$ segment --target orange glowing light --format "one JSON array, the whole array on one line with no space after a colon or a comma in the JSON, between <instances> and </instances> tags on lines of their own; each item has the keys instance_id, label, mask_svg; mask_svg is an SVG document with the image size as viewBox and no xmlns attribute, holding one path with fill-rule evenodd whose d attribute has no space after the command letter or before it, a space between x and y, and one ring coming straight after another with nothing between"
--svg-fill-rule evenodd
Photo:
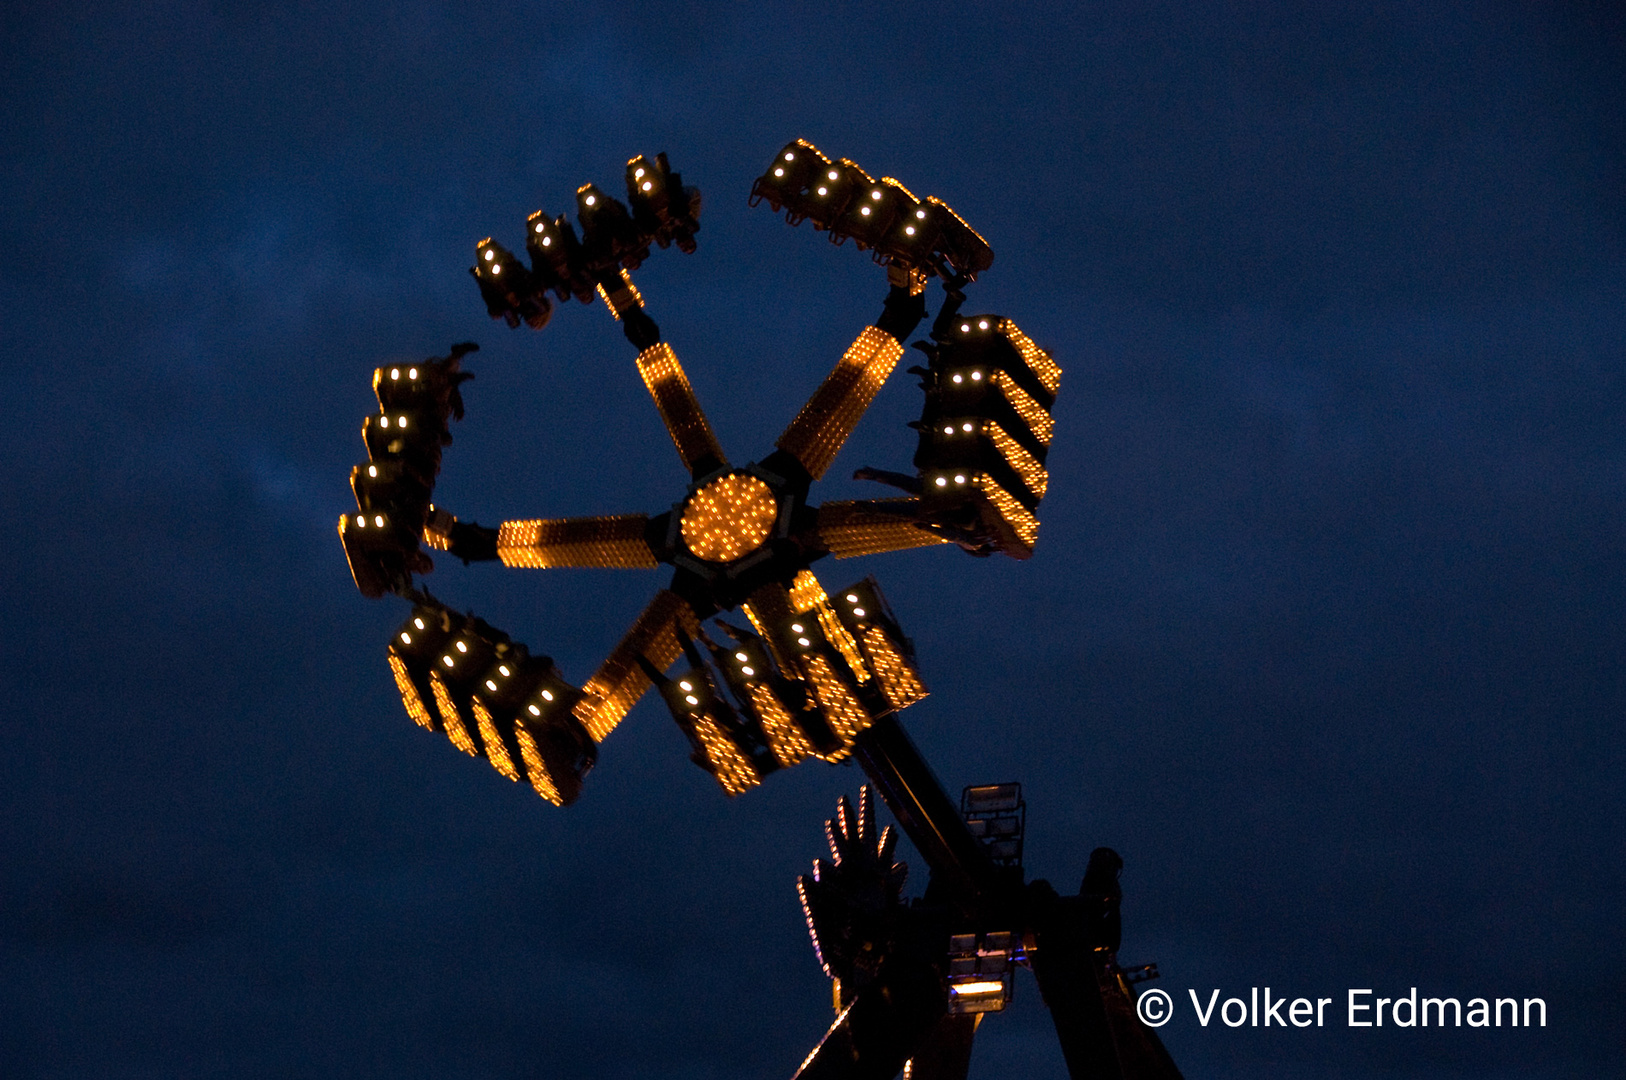
<instances>
[{"instance_id":1,"label":"orange glowing light","mask_svg":"<svg viewBox=\"0 0 1626 1080\"><path fill-rule=\"evenodd\" d=\"M696 492L685 508L680 521L681 536L688 549L699 558L714 562L730 562L758 549L769 536L778 513L778 506L770 487L759 478L743 473L733 473L711 482Z\"/></svg>"}]
</instances>

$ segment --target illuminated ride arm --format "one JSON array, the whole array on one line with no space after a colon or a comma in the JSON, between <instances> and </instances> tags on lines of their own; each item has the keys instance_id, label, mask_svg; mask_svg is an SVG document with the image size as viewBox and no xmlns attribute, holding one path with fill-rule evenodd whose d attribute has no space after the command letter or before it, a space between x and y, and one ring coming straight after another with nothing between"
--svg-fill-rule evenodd
<instances>
[{"instance_id":1,"label":"illuminated ride arm","mask_svg":"<svg viewBox=\"0 0 1626 1080\"><path fill-rule=\"evenodd\" d=\"M684 651L679 632L693 636L700 628L686 600L664 588L657 594L595 673L583 686L586 695L576 706L575 715L595 741L600 741L615 727L650 686L652 681L644 669L645 663L662 673L673 664Z\"/></svg>"},{"instance_id":2,"label":"illuminated ride arm","mask_svg":"<svg viewBox=\"0 0 1626 1080\"><path fill-rule=\"evenodd\" d=\"M509 567L542 568L632 568L653 569L659 565L649 539L652 527L650 518L643 514L506 521L493 533L493 556ZM658 519L652 528L664 533L664 521Z\"/></svg>"},{"instance_id":3,"label":"illuminated ride arm","mask_svg":"<svg viewBox=\"0 0 1626 1080\"><path fill-rule=\"evenodd\" d=\"M660 328L644 309L644 302L626 269L601 278L595 289L614 318L621 323L626 337L638 350L637 369L686 468L695 479L728 467L728 461L673 349L661 340Z\"/></svg>"},{"instance_id":4,"label":"illuminated ride arm","mask_svg":"<svg viewBox=\"0 0 1626 1080\"><path fill-rule=\"evenodd\" d=\"M768 467L782 466L786 456L812 481L822 477L901 358L904 342L925 315L924 295L918 281L906 278L906 283L892 285L877 323L865 328L776 441L778 452L763 463Z\"/></svg>"}]
</instances>

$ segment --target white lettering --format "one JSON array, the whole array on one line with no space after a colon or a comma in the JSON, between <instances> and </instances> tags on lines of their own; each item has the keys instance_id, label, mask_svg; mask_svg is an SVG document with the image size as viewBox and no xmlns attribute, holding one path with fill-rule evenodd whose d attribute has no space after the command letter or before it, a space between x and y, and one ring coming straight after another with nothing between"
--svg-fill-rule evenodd
<instances>
[{"instance_id":1,"label":"white lettering","mask_svg":"<svg viewBox=\"0 0 1626 1080\"><path fill-rule=\"evenodd\" d=\"M1271 988L1267 986L1265 990L1264 1026L1269 1027L1274 1016L1277 1026L1287 1027L1278 1010L1286 1003L1286 999L1276 999L1274 1005L1272 1003Z\"/></svg>"},{"instance_id":2,"label":"white lettering","mask_svg":"<svg viewBox=\"0 0 1626 1080\"><path fill-rule=\"evenodd\" d=\"M1391 1015L1396 1027L1412 1027L1417 1026L1417 988L1412 986L1408 997L1395 1000L1391 1008ZM1403 1021L1400 1017L1400 1009L1403 1004L1407 1007L1407 1018Z\"/></svg>"},{"instance_id":3,"label":"white lettering","mask_svg":"<svg viewBox=\"0 0 1626 1080\"><path fill-rule=\"evenodd\" d=\"M1371 1009L1371 1004L1356 1004L1356 994L1370 996L1373 992L1369 989L1348 989L1348 1026L1352 1027L1361 1026L1372 1027L1372 1021L1357 1021L1356 1016L1357 1010L1364 1011Z\"/></svg>"},{"instance_id":4,"label":"white lettering","mask_svg":"<svg viewBox=\"0 0 1626 1080\"><path fill-rule=\"evenodd\" d=\"M1547 1003L1543 997L1493 998L1421 997L1418 987L1412 986L1404 997L1376 997L1372 988L1351 988L1346 991L1347 1026L1352 1028L1393 1026L1399 1028L1458 1027L1490 1028L1547 1026ZM1196 989L1187 989L1200 1026L1209 1027L1216 1011L1225 1027L1325 1027L1327 1007L1337 1000L1332 997L1311 998L1278 996L1272 986L1264 986L1262 1005L1257 985L1245 996L1221 997L1222 989L1214 988L1203 1001Z\"/></svg>"},{"instance_id":5,"label":"white lettering","mask_svg":"<svg viewBox=\"0 0 1626 1080\"><path fill-rule=\"evenodd\" d=\"M1422 1000L1421 1026L1427 1027L1427 1009L1432 1004L1436 1007L1437 1013L1438 1026L1444 1027L1444 1006L1447 1002L1452 1005L1454 1012L1454 1026L1461 1027L1462 1017L1461 1003L1455 998L1428 998Z\"/></svg>"},{"instance_id":6,"label":"white lettering","mask_svg":"<svg viewBox=\"0 0 1626 1080\"><path fill-rule=\"evenodd\" d=\"M1207 1011L1204 1011L1194 988L1187 990L1191 997L1194 1009L1202 1026L1206 1027L1210 1019L1216 1003L1219 991L1215 989L1210 998Z\"/></svg>"}]
</instances>

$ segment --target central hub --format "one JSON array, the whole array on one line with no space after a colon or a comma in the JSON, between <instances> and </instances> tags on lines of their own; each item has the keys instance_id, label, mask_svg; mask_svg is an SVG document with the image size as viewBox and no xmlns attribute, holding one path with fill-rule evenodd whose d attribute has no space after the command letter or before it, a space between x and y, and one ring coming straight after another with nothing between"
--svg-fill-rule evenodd
<instances>
[{"instance_id":1,"label":"central hub","mask_svg":"<svg viewBox=\"0 0 1626 1080\"><path fill-rule=\"evenodd\" d=\"M731 562L757 550L770 535L779 510L775 494L767 483L753 475L736 472L715 479L695 492L684 507L680 521L681 537L688 550L702 560L719 563Z\"/></svg>"}]
</instances>

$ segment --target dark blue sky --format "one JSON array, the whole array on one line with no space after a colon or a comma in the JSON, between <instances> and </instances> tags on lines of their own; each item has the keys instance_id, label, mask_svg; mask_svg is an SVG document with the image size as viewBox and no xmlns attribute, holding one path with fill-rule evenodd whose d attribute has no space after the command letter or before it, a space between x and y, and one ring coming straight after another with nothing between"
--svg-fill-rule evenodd
<instances>
[{"instance_id":1,"label":"dark blue sky","mask_svg":"<svg viewBox=\"0 0 1626 1080\"><path fill-rule=\"evenodd\" d=\"M793 891L838 792L855 792L861 773L809 763L732 802L696 767L662 708L646 700L607 741L580 804L560 812L412 726L394 695L382 648L405 606L357 596L334 534L376 364L482 343L436 499L475 520L663 509L685 478L608 315L572 305L540 335L488 322L465 268L483 235L518 246L526 213L563 210L580 182L616 185L626 157L663 150L706 197L697 254L659 253L637 280L734 458L760 455L880 302L885 282L868 260L745 205L750 181L794 135L951 202L998 252L969 307L1010 315L1065 367L1039 554L1022 565L933 549L819 568L830 586L878 574L936 693L904 719L948 786L1020 778L1028 801L1028 869L1071 892L1097 844L1124 854L1125 961L1158 960L1167 991L1423 994L1546 998L1545 1031L1233 1031L1178 1015L1162 1035L1188 1076L1599 1076L1622 1061L1626 591L1626 33L1606 5L1160 5L740 7L627 17L608 6L15 5L0 13L0 312L5 579L0 758L0 1077L788 1077L831 1016ZM429 584L586 678L665 574L441 568ZM1064 1075L1035 985L980 1034L974 1077ZM919 391L895 378L815 496L855 497L855 466L907 467Z\"/></svg>"}]
</instances>

